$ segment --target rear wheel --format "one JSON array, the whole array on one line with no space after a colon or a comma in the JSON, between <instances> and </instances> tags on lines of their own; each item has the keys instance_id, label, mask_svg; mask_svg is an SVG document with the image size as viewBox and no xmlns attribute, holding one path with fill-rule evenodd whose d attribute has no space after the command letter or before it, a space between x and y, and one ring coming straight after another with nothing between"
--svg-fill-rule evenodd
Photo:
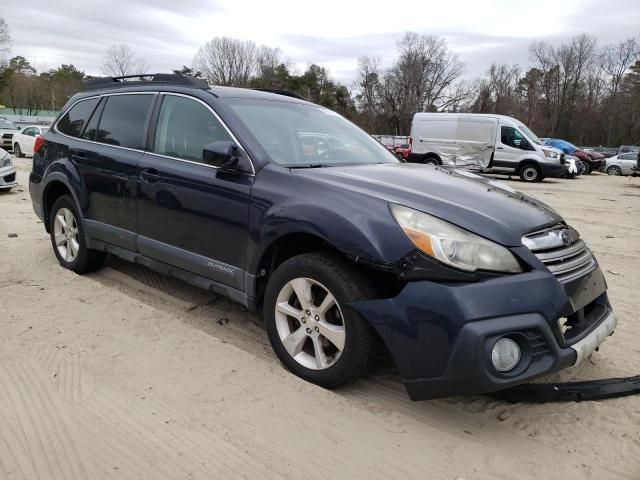
<instances>
[{"instance_id":1,"label":"rear wheel","mask_svg":"<svg viewBox=\"0 0 640 480\"><path fill-rule=\"evenodd\" d=\"M50 235L54 252L59 262L62 266L79 274L95 271L103 265L106 253L88 249L81 220L72 198L68 194L60 197L55 201L51 211L50 220Z\"/></svg>"},{"instance_id":2,"label":"rear wheel","mask_svg":"<svg viewBox=\"0 0 640 480\"><path fill-rule=\"evenodd\" d=\"M438 160L436 158L432 157L427 157L423 159L422 163L428 165L434 165L436 166L440 164Z\"/></svg>"},{"instance_id":3,"label":"rear wheel","mask_svg":"<svg viewBox=\"0 0 640 480\"><path fill-rule=\"evenodd\" d=\"M363 374L377 356L379 340L370 325L346 307L349 303L373 298L374 291L369 281L345 259L333 254L311 253L293 257L278 267L270 279L265 292L264 317L270 341L277 356L287 369L303 379L326 388L334 388L352 382Z\"/></svg>"},{"instance_id":4,"label":"rear wheel","mask_svg":"<svg viewBox=\"0 0 640 480\"><path fill-rule=\"evenodd\" d=\"M20 158L24 157L24 156L23 152L22 152L19 144L17 143L14 144L13 152L15 157Z\"/></svg>"},{"instance_id":5,"label":"rear wheel","mask_svg":"<svg viewBox=\"0 0 640 480\"><path fill-rule=\"evenodd\" d=\"M609 167L608 167L606 171L607 174L613 176L620 176L622 173L620 167L614 165Z\"/></svg>"},{"instance_id":6,"label":"rear wheel","mask_svg":"<svg viewBox=\"0 0 640 480\"><path fill-rule=\"evenodd\" d=\"M522 166L519 173L520 179L525 182L540 182L543 178L540 169L537 165L533 164L527 164Z\"/></svg>"}]
</instances>

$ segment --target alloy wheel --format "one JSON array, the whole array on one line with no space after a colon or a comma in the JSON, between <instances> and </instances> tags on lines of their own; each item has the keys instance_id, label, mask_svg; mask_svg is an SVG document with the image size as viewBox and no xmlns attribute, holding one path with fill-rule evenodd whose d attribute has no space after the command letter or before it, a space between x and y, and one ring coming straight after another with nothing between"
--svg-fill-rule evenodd
<instances>
[{"instance_id":1,"label":"alloy wheel","mask_svg":"<svg viewBox=\"0 0 640 480\"><path fill-rule=\"evenodd\" d=\"M278 295L275 308L275 322L279 338L285 349L296 362L305 367L314 370L324 370L329 368L337 362L345 348L346 334L344 320L341 310L333 294L324 286L315 280L307 278L295 278L284 285Z\"/></svg>"},{"instance_id":2,"label":"alloy wheel","mask_svg":"<svg viewBox=\"0 0 640 480\"><path fill-rule=\"evenodd\" d=\"M56 213L54 220L54 238L56 247L63 260L69 263L73 262L77 257L79 250L78 233L78 224L72 211L66 208L60 208Z\"/></svg>"},{"instance_id":3,"label":"alloy wheel","mask_svg":"<svg viewBox=\"0 0 640 480\"><path fill-rule=\"evenodd\" d=\"M536 168L534 167L526 167L523 173L524 178L528 181L535 181L538 176L538 172Z\"/></svg>"},{"instance_id":4,"label":"alloy wheel","mask_svg":"<svg viewBox=\"0 0 640 480\"><path fill-rule=\"evenodd\" d=\"M612 166L608 168L607 173L608 175L615 176L620 176L621 174L621 169L616 166Z\"/></svg>"}]
</instances>

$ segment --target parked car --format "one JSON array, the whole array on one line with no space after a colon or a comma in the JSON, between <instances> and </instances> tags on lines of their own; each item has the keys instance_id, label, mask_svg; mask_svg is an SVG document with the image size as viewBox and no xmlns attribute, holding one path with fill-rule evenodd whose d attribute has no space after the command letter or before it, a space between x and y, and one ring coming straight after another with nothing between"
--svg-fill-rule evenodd
<instances>
[{"instance_id":1,"label":"parked car","mask_svg":"<svg viewBox=\"0 0 640 480\"><path fill-rule=\"evenodd\" d=\"M17 185L16 176L16 168L10 155L8 152L1 148L0 149L0 190L9 190Z\"/></svg>"},{"instance_id":2,"label":"parked car","mask_svg":"<svg viewBox=\"0 0 640 480\"><path fill-rule=\"evenodd\" d=\"M617 155L606 160L606 174L616 176L623 175L631 175L633 172L633 168L637 166L638 159L640 154L634 152Z\"/></svg>"},{"instance_id":3,"label":"parked car","mask_svg":"<svg viewBox=\"0 0 640 480\"><path fill-rule=\"evenodd\" d=\"M599 146L601 147L584 147L581 149L589 153L594 152L602 154L605 158L609 158L614 156L618 154L618 149L614 148L606 147Z\"/></svg>"},{"instance_id":4,"label":"parked car","mask_svg":"<svg viewBox=\"0 0 640 480\"><path fill-rule=\"evenodd\" d=\"M396 146L393 150L397 157L403 160L405 162L411 153L412 149L410 144L401 144Z\"/></svg>"},{"instance_id":5,"label":"parked car","mask_svg":"<svg viewBox=\"0 0 640 480\"><path fill-rule=\"evenodd\" d=\"M599 171L603 169L605 163L604 156L596 152L589 153L583 150L579 149L571 143L565 140L550 138L544 138L543 140L546 145L554 147L569 155L576 157L583 161L586 167L586 174L590 174L594 171Z\"/></svg>"},{"instance_id":6,"label":"parked car","mask_svg":"<svg viewBox=\"0 0 640 480\"><path fill-rule=\"evenodd\" d=\"M470 167L493 173L518 174L523 181L530 182L542 181L545 177L563 177L566 173L567 167L564 163L564 156L555 149L543 146L537 136L523 124L514 118L500 115L475 114L416 113L412 121L411 134L413 142L409 161L426 164Z\"/></svg>"},{"instance_id":7,"label":"parked car","mask_svg":"<svg viewBox=\"0 0 640 480\"><path fill-rule=\"evenodd\" d=\"M280 361L297 376L327 388L339 387L363 375L382 347L389 351L412 399L495 391L574 365L588 357L613 331L617 322L608 300L604 275L581 236L553 209L494 180L464 170L403 163L370 136L334 112L294 96L232 87L209 87L202 79L158 74L142 82L95 79L70 99L34 154L29 190L34 208L49 233L54 254L61 266L81 274L100 268L107 252L226 296L252 310L262 312L269 339ZM341 149L308 150L301 145L311 135L340 138Z\"/></svg>"},{"instance_id":8,"label":"parked car","mask_svg":"<svg viewBox=\"0 0 640 480\"><path fill-rule=\"evenodd\" d=\"M617 154L621 154L635 152L640 152L640 146L634 145L621 145L618 149Z\"/></svg>"},{"instance_id":9,"label":"parked car","mask_svg":"<svg viewBox=\"0 0 640 480\"><path fill-rule=\"evenodd\" d=\"M22 157L26 155L32 155L34 151L34 147L37 137L43 135L49 127L37 126L28 126L13 135L12 142L13 140L13 152L16 157Z\"/></svg>"},{"instance_id":10,"label":"parked car","mask_svg":"<svg viewBox=\"0 0 640 480\"><path fill-rule=\"evenodd\" d=\"M0 148L8 150L12 150L12 141L13 135L19 132L20 128L14 123L8 120L4 119L0 119Z\"/></svg>"}]
</instances>

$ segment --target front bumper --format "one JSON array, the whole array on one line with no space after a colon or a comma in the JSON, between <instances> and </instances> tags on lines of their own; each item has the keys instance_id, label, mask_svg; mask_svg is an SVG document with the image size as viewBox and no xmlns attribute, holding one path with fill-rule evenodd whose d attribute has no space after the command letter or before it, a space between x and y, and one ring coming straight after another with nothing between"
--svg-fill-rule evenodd
<instances>
[{"instance_id":1,"label":"front bumper","mask_svg":"<svg viewBox=\"0 0 640 480\"><path fill-rule=\"evenodd\" d=\"M0 168L0 190L3 190L13 188L18 185L16 173L17 171L15 166L12 165L10 166Z\"/></svg>"},{"instance_id":2,"label":"front bumper","mask_svg":"<svg viewBox=\"0 0 640 480\"><path fill-rule=\"evenodd\" d=\"M606 284L600 268L596 267L589 274L563 285L549 272L535 271L470 283L436 282L426 281L410 282L395 298L353 303L349 305L376 329L390 352L411 398L417 400L449 396L492 392L523 383L533 378L574 365L587 356L612 332L616 322L606 295ZM496 371L491 362L491 348L501 336L509 336L517 341L522 351L522 360L514 370L505 374ZM588 312L588 327L570 344L566 344L558 320L576 312Z\"/></svg>"},{"instance_id":3,"label":"front bumper","mask_svg":"<svg viewBox=\"0 0 640 480\"><path fill-rule=\"evenodd\" d=\"M12 138L0 138L0 147L6 150L12 150L13 148L13 142Z\"/></svg>"},{"instance_id":4,"label":"front bumper","mask_svg":"<svg viewBox=\"0 0 640 480\"><path fill-rule=\"evenodd\" d=\"M568 171L568 164L552 164L540 163L541 172L543 177L559 178L564 176Z\"/></svg>"}]
</instances>

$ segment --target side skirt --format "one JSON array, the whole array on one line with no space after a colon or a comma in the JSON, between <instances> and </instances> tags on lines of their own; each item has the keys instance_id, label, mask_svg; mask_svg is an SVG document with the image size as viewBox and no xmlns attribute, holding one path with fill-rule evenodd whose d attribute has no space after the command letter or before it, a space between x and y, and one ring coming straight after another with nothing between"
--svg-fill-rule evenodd
<instances>
[{"instance_id":1,"label":"side skirt","mask_svg":"<svg viewBox=\"0 0 640 480\"><path fill-rule=\"evenodd\" d=\"M256 311L255 299L240 290L210 279L167 264L148 257L142 254L101 241L87 237L86 239L88 248L109 253L128 262L139 264L157 272L183 281L198 288L222 295L243 306L252 312Z\"/></svg>"}]
</instances>

